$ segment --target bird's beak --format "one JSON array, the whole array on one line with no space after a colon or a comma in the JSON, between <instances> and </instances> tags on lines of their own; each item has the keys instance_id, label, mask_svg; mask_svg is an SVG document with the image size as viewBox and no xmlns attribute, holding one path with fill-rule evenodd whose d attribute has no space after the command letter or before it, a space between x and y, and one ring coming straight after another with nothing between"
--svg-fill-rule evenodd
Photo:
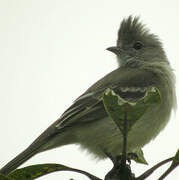
<instances>
[{"instance_id":1,"label":"bird's beak","mask_svg":"<svg viewBox=\"0 0 179 180\"><path fill-rule=\"evenodd\" d=\"M113 46L106 49L106 50L110 51L116 54L120 54L121 50L121 48L117 46Z\"/></svg>"}]
</instances>

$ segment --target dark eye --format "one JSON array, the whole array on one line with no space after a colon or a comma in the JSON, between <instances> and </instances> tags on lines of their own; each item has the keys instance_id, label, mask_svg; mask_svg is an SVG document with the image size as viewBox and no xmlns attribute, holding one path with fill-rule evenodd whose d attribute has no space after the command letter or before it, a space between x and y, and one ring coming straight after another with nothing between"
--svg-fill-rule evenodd
<instances>
[{"instance_id":1,"label":"dark eye","mask_svg":"<svg viewBox=\"0 0 179 180\"><path fill-rule=\"evenodd\" d=\"M140 50L143 46L144 45L140 42L135 42L133 46L134 49L136 50Z\"/></svg>"}]
</instances>

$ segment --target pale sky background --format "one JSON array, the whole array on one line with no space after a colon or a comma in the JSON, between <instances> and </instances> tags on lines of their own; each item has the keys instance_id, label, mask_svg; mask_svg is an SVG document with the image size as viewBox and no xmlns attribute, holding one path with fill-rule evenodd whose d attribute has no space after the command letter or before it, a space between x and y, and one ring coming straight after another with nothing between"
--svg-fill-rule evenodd
<instances>
[{"instance_id":1,"label":"pale sky background","mask_svg":"<svg viewBox=\"0 0 179 180\"><path fill-rule=\"evenodd\" d=\"M0 3L0 111L0 139L1 143L0 154L0 168L23 150L53 122L54 122L73 101L91 85L106 74L117 67L115 56L111 53L105 50L107 47L115 45L119 26L122 19L130 15L140 15L143 22L150 28L152 32L158 34L164 43L164 46L172 66L175 70L177 81L177 95L178 97L179 67L179 20L179 0L173 0L159 1L155 0L146 1L142 0L130 1L126 0L43 0L1 0ZM80 151L77 146L71 145L39 154L28 161L23 166L42 163L58 163L85 170L101 178L112 168L112 163L108 160L96 162L91 156L84 152ZM144 148L145 156L150 165L148 166L132 163L132 169L136 176L140 174L158 162L174 155L178 147L179 127L179 114L177 110L176 116L172 116L171 120L163 132L153 141ZM87 180L88 178L79 174L67 172L58 172L39 178L41 180L53 180L57 179L66 180L70 178L81 180ZM165 180L179 180L179 167L169 175ZM148 179L155 180L169 165L163 167Z\"/></svg>"}]
</instances>

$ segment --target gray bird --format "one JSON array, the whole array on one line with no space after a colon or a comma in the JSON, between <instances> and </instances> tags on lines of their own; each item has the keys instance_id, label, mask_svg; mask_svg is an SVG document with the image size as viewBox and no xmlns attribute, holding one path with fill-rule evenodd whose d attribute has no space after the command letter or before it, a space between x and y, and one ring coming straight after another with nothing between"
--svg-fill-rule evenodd
<instances>
[{"instance_id":1,"label":"gray bird","mask_svg":"<svg viewBox=\"0 0 179 180\"><path fill-rule=\"evenodd\" d=\"M62 116L49 127L26 149L1 169L0 173L7 175L34 155L47 150L69 144L78 144L100 159L107 158L106 152L110 154L113 157L120 155L122 150L122 136L115 123L110 119L105 111L102 99L102 94L108 87L125 99L133 102L144 96L145 92L152 87L156 87L160 92L162 100L161 104L154 105L148 109L142 117L134 125L128 135L127 152L135 152L156 137L161 130L165 127L170 117L172 110L176 109L175 77L161 43L157 36L150 33L148 29L140 22L138 17L129 16L129 17L123 20L120 26L118 33L117 46L106 49L116 54L119 65L117 69L108 74L93 85L83 94L78 98L74 102L62 115Z\"/></svg>"}]
</instances>

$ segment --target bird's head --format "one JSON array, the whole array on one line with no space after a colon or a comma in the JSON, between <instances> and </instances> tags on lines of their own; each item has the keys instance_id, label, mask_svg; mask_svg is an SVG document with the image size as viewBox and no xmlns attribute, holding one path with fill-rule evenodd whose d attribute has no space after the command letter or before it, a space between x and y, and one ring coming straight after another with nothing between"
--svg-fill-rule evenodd
<instances>
[{"instance_id":1,"label":"bird's head","mask_svg":"<svg viewBox=\"0 0 179 180\"><path fill-rule=\"evenodd\" d=\"M141 63L150 63L156 61L163 61L168 62L164 51L161 42L156 35L150 33L148 29L140 22L138 17L132 18L134 17L130 16L128 18L123 20L120 26L118 33L117 46L107 48L107 50L111 51L117 55L118 61L121 66L126 66L131 65L134 67L140 64Z\"/></svg>"}]
</instances>

